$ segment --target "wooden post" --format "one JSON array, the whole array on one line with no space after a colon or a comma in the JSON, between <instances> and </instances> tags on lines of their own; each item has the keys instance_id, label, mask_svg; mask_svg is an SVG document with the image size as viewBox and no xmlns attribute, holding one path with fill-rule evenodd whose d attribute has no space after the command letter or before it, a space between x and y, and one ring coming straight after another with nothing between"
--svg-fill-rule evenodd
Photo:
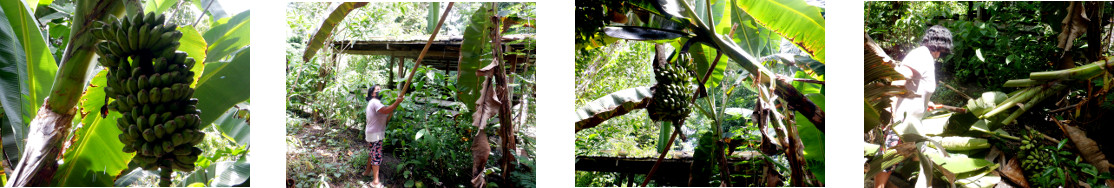
<instances>
[{"instance_id":1,"label":"wooden post","mask_svg":"<svg viewBox=\"0 0 1114 188\"><path fill-rule=\"evenodd\" d=\"M398 75L401 76L405 74L405 59L402 57L398 57L398 64L397 62L398 68L397 66ZM395 85L392 85L392 88L396 88L394 89L400 88Z\"/></svg>"},{"instance_id":2,"label":"wooden post","mask_svg":"<svg viewBox=\"0 0 1114 188\"><path fill-rule=\"evenodd\" d=\"M391 56L388 60L387 71L389 75L388 78L388 82L387 84L388 86L393 88L394 84L394 72L393 68L395 63L394 60L396 57Z\"/></svg>"}]
</instances>

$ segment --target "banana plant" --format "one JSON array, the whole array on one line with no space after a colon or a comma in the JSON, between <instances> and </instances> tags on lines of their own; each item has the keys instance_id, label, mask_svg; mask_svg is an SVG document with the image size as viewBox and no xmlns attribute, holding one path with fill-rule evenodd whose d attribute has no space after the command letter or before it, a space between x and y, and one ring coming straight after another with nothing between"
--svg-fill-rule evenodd
<instances>
[{"instance_id":1,"label":"banana plant","mask_svg":"<svg viewBox=\"0 0 1114 188\"><path fill-rule=\"evenodd\" d=\"M5 16L0 19L0 38L6 38L0 50L0 69L5 70L0 97L4 115L0 133L6 141L3 149L6 163L13 164L14 169L5 170L6 186L113 186L117 176L137 167L131 160L135 154L123 152L116 121L120 114L107 109L104 89L106 72L96 61L94 45L101 42L90 33L98 21L107 22L112 18L147 13L165 14L182 7L183 2L168 0L129 1L77 0L72 4L48 1L3 1L0 5ZM232 145L243 152L233 156L209 150L195 164L202 169L215 162L236 161L243 164L250 164L245 156L250 146L247 119L248 88L250 13L245 11L229 18L218 6L210 6L199 14L211 19L211 28L202 32L191 26L195 20L190 18L177 29L183 33L179 49L198 61L193 70L196 81L191 84L195 89L194 97L202 101L197 108L203 111L202 128L215 126L207 141L213 149ZM39 17L31 10L43 10L45 5L64 16ZM223 119L243 119L244 124L217 120L230 109L238 109L234 115ZM39 20L70 23L68 27L43 27ZM50 52L57 48L60 55L57 62ZM214 1L194 0L191 4L214 3ZM48 42L58 39L68 41L60 44ZM75 10L69 15L65 15L65 10ZM238 177L251 177L246 172Z\"/></svg>"},{"instance_id":2,"label":"banana plant","mask_svg":"<svg viewBox=\"0 0 1114 188\"><path fill-rule=\"evenodd\" d=\"M607 7L606 10L630 10L640 17L636 20L599 28L600 34L593 35L601 41L628 40L670 44L676 49L693 57L697 89L692 100L694 112L710 121L714 138L724 138L724 123L731 94L738 85L762 96L755 103L766 108L757 109L776 131L780 142L785 146L793 171L791 181L794 186L823 185L823 143L824 117L823 104L824 20L821 9L797 0L735 1L694 1L695 5L687 1L675 0L644 0L620 3L623 7ZM643 89L631 88L599 98L576 109L578 120L575 124L576 131L592 128L607 120L647 106L653 96ZM793 55L780 55L771 47L784 38L806 53L803 59L812 60L797 62ZM747 73L730 86L723 82L725 72L730 72L726 62L734 62ZM725 143L716 142L715 155L723 178L729 177L723 153ZM578 44L579 48L590 48L600 43ZM671 143L680 130L676 130L665 143ZM652 168L643 185L649 181L656 169ZM665 156L664 152L657 157L659 162ZM771 66L783 67L772 71ZM807 166L805 161L815 162ZM732 185L725 178L726 185Z\"/></svg>"}]
</instances>

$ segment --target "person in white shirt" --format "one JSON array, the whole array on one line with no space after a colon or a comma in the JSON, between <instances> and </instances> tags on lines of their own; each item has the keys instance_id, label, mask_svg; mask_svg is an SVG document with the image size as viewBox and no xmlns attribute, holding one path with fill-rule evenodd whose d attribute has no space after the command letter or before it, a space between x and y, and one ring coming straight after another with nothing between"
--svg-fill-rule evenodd
<instances>
[{"instance_id":1,"label":"person in white shirt","mask_svg":"<svg viewBox=\"0 0 1114 188\"><path fill-rule=\"evenodd\" d=\"M895 70L906 77L905 83L905 87L912 95L901 96L897 97L893 106L894 111L893 116L895 121L910 121L909 123L919 124L919 120L923 117L924 113L936 106L930 100L935 91L936 86L935 71L935 61L951 53L952 47L952 35L948 29L939 25L934 25L927 30L921 40L921 46L910 51ZM911 122L912 120L916 120L918 122Z\"/></svg>"},{"instance_id":2,"label":"person in white shirt","mask_svg":"<svg viewBox=\"0 0 1114 188\"><path fill-rule=\"evenodd\" d=\"M380 102L381 93L381 89L377 84L368 89L368 95L365 99L368 103L366 110L365 140L369 143L370 148L368 161L366 170L361 174L365 176L373 173L374 178L372 185L376 187L383 187L378 177L379 165L382 160L382 141L384 137L388 116L393 113L405 97L401 94L390 106L385 106Z\"/></svg>"},{"instance_id":3,"label":"person in white shirt","mask_svg":"<svg viewBox=\"0 0 1114 188\"><path fill-rule=\"evenodd\" d=\"M926 30L919 47L914 49L907 54L899 65L894 70L905 76L907 80L896 81L892 83L899 86L903 81L905 87L910 93L906 95L890 98L893 100L892 107L893 122L901 122L901 125L894 127L900 133L890 132L886 135L885 147L894 147L900 143L899 134L906 134L905 130L901 130L897 127L910 127L918 128L921 124L921 120L926 112L940 106L934 105L930 100L935 91L936 86L935 71L935 61L951 53L952 49L952 35L948 29L939 25L935 25ZM886 187L893 166L875 175L875 187ZM924 187L928 182L922 173L918 178L921 182L916 187Z\"/></svg>"}]
</instances>

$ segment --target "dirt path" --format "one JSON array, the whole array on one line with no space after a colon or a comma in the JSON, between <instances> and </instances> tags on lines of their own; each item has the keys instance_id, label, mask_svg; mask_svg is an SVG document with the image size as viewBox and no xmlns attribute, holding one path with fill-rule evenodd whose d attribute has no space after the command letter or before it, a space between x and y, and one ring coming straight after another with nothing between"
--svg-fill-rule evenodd
<instances>
[{"instance_id":1,"label":"dirt path","mask_svg":"<svg viewBox=\"0 0 1114 188\"><path fill-rule=\"evenodd\" d=\"M288 182L296 185L300 181L323 181L320 177L325 176L324 180L328 187L370 187L373 180L372 176L362 176L361 173L365 170L364 166L355 167L358 154L369 152L362 130L335 127L331 129L325 128L322 124L306 124L287 140L295 140L298 144L288 145L287 160L287 175L304 174L320 174L311 178L288 177ZM405 182L400 173L395 169L400 160L394 154L388 151L384 151L383 160L380 165L380 180L387 187L402 187Z\"/></svg>"}]
</instances>

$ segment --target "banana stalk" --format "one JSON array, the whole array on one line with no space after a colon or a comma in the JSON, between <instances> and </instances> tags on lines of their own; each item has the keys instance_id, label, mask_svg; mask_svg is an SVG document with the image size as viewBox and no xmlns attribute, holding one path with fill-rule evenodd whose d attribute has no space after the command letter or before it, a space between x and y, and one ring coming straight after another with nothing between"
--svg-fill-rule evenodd
<instances>
[{"instance_id":1,"label":"banana stalk","mask_svg":"<svg viewBox=\"0 0 1114 188\"><path fill-rule=\"evenodd\" d=\"M1043 80L1039 81L1038 80L1026 79L1016 79L1014 80L1008 80L1005 84L1004 82L1003 87L1028 87L1035 86L1040 84L1047 83Z\"/></svg>"},{"instance_id":2,"label":"banana stalk","mask_svg":"<svg viewBox=\"0 0 1114 188\"><path fill-rule=\"evenodd\" d=\"M1057 84L1052 87L1052 88L1047 90L1043 90L1038 94L1018 109L1005 119L1002 122L1003 125L1009 125L1017 118L1022 114L1049 96L1053 95L1053 94L1057 93L1066 87L1065 85Z\"/></svg>"},{"instance_id":3,"label":"banana stalk","mask_svg":"<svg viewBox=\"0 0 1114 188\"><path fill-rule=\"evenodd\" d=\"M979 117L981 119L986 119L993 116L1005 111L1014 106L1018 103L1025 101L1027 101L1033 97L1037 92L1042 90L1035 88L1029 88L1025 91L1016 96L1008 98L1001 104L989 112Z\"/></svg>"},{"instance_id":4,"label":"banana stalk","mask_svg":"<svg viewBox=\"0 0 1114 188\"><path fill-rule=\"evenodd\" d=\"M87 74L92 67L95 45L97 41L91 31L95 27L92 23L98 20L103 20L111 15L118 16L124 13L124 1L78 0L74 20L70 34L71 42L66 46L59 69L55 76L55 82L48 97L33 120L29 124L30 129L28 133L26 147L20 157L19 163L12 166L13 171L8 176L7 187L46 186L50 184L58 165L57 160L61 152L62 143L68 138L73 118L77 112L76 106L87 83Z\"/></svg>"},{"instance_id":5,"label":"banana stalk","mask_svg":"<svg viewBox=\"0 0 1114 188\"><path fill-rule=\"evenodd\" d=\"M1104 67L1108 67L1114 64L1114 58L1101 61L1097 61L1086 65L1064 70L1037 72L1030 73L1030 79L1037 80L1075 80L1091 78L1098 75L1104 71Z\"/></svg>"}]
</instances>

